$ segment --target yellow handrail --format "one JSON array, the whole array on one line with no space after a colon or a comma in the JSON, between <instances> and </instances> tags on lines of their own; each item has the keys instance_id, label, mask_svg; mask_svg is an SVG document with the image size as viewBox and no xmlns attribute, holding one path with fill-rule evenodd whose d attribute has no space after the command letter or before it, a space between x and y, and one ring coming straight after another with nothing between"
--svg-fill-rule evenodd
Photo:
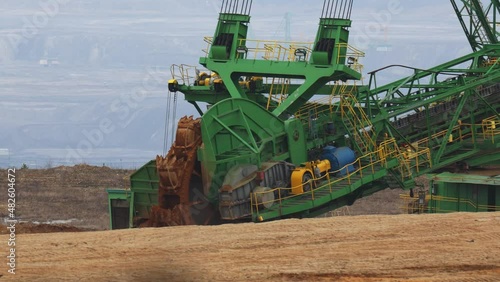
<instances>
[{"instance_id":1,"label":"yellow handrail","mask_svg":"<svg viewBox=\"0 0 500 282\"><path fill-rule=\"evenodd\" d=\"M359 102L351 93L347 92L342 94L341 99L341 112L342 116L350 125L355 131L351 133L354 139L357 144L362 144L363 149L364 147L363 153L368 153L371 145L371 148L376 148L376 145L374 139L367 130L367 128L373 129L373 125L362 108L359 106ZM354 109L353 104L358 107L359 115Z\"/></svg>"},{"instance_id":2,"label":"yellow handrail","mask_svg":"<svg viewBox=\"0 0 500 282\"><path fill-rule=\"evenodd\" d=\"M459 124L455 126L451 129L451 136L448 140L449 143L466 140L466 139L471 138L474 143L476 140L475 136L476 128L481 128L482 135L485 140L491 140L494 144L496 135L500 135L500 118L497 116L493 116L482 120L481 124L467 124L459 122ZM440 146L440 144L436 144L432 147L431 140L438 140L445 137L449 132L448 130L444 130L427 137L422 139L415 142L411 144L414 148L418 150L422 148L432 148Z\"/></svg>"},{"instance_id":3,"label":"yellow handrail","mask_svg":"<svg viewBox=\"0 0 500 282\"><path fill-rule=\"evenodd\" d=\"M305 122L307 123L308 119L305 117L309 117L309 116L312 111L315 117L316 117L323 113L327 112L332 113L333 105L333 100L331 96L324 96L320 98L312 101L310 101L305 104L295 113L295 117L301 119ZM320 107L324 108L320 111L319 109Z\"/></svg>"},{"instance_id":4,"label":"yellow handrail","mask_svg":"<svg viewBox=\"0 0 500 282\"><path fill-rule=\"evenodd\" d=\"M238 39L238 46L245 47L245 54L238 54L238 58L251 59L255 60L260 59L275 61L309 61L314 46L314 42L276 41L278 40L260 40ZM346 43L341 43L336 46L338 51L336 64L346 61L349 61L348 65L359 72L363 66L359 62L360 58L365 56L365 53L354 47ZM213 41L213 37L204 37L204 41L207 43L207 47L203 51L208 57Z\"/></svg>"},{"instance_id":5,"label":"yellow handrail","mask_svg":"<svg viewBox=\"0 0 500 282\"><path fill-rule=\"evenodd\" d=\"M195 81L197 77L197 73L201 71L198 67L189 65L182 64L180 65L173 64L170 69L172 78L177 80L180 84L187 85L192 85ZM206 72L209 73L208 69Z\"/></svg>"},{"instance_id":6,"label":"yellow handrail","mask_svg":"<svg viewBox=\"0 0 500 282\"><path fill-rule=\"evenodd\" d=\"M486 141L487 140L491 139L494 144L495 140L495 136L500 134L500 118L496 116L491 117L483 120L481 126L483 133L483 137Z\"/></svg>"},{"instance_id":7,"label":"yellow handrail","mask_svg":"<svg viewBox=\"0 0 500 282\"><path fill-rule=\"evenodd\" d=\"M386 162L384 154L380 152L381 148L378 151L367 154L359 158L352 163L348 164L336 171L327 173L322 177L310 180L295 187L287 188L275 188L265 192L252 192L251 195L252 213L259 214L260 205L272 206L279 202L280 206L282 201L310 194L312 199L310 200L314 200L314 192L328 188L331 194L333 191L333 185L344 180L348 180L348 183L351 184L351 176L358 174L363 175L363 170L370 168L373 174L375 171L375 165L380 164L384 166ZM279 198L269 201L258 203L257 199L259 195L262 196L269 193L277 194ZM290 195L291 191L308 183L312 189L299 195ZM330 178L330 174L335 174L342 171L348 171L345 176L331 180ZM314 188L316 182L324 182L326 179L326 183L318 187ZM369 164L363 166L362 161L366 159L370 160ZM349 171L348 167L353 166L358 167L353 171ZM288 194L289 196L282 197L283 194ZM263 200L265 197L261 197Z\"/></svg>"},{"instance_id":8,"label":"yellow handrail","mask_svg":"<svg viewBox=\"0 0 500 282\"><path fill-rule=\"evenodd\" d=\"M456 212L460 210L456 209L443 209L439 203L449 203L458 205L463 204L468 206L477 211L500 211L500 206L488 205L480 205L476 203L469 199L442 196L430 195L426 195L425 201L424 205L415 205L419 202L419 197L411 197L407 194L401 194L400 197L403 201L403 205L401 208L404 212L409 213L413 213L417 211L423 212L422 208L427 208L429 212ZM428 204L431 199L433 203L429 206Z\"/></svg>"},{"instance_id":9,"label":"yellow handrail","mask_svg":"<svg viewBox=\"0 0 500 282\"><path fill-rule=\"evenodd\" d=\"M260 40L238 39L238 46L244 46L247 51L246 54L238 54L238 58L245 59L254 59L252 60L260 59L278 61L296 61L298 58L296 50L304 50L305 52L299 54L304 54L304 57L299 59L302 61L308 61L313 47L314 42L300 42L288 41L266 40ZM203 50L207 57L213 42L213 37L205 37L204 40L207 44L207 48Z\"/></svg>"},{"instance_id":10,"label":"yellow handrail","mask_svg":"<svg viewBox=\"0 0 500 282\"><path fill-rule=\"evenodd\" d=\"M365 53L358 49L346 43L342 43L337 45L337 64L341 64L339 63L347 61L348 65L353 69L360 73L362 72L363 65L359 64L359 60L360 58L365 56ZM345 51L345 55L341 54Z\"/></svg>"},{"instance_id":11,"label":"yellow handrail","mask_svg":"<svg viewBox=\"0 0 500 282\"><path fill-rule=\"evenodd\" d=\"M411 198L409 194L400 194L400 199L404 200L403 201L403 205L399 207L404 213L411 214L418 212L418 213L422 213L426 212L426 208L428 207L428 203L431 198L431 195L427 194L425 196L424 202L422 205L420 202L420 197L412 197Z\"/></svg>"},{"instance_id":12,"label":"yellow handrail","mask_svg":"<svg viewBox=\"0 0 500 282\"><path fill-rule=\"evenodd\" d=\"M438 202L444 202L458 204L465 204L477 210L482 210L487 211L491 210L500 211L500 206L488 205L480 205L476 203L475 203L469 199L458 198L441 196L432 196L431 200L436 202L436 206ZM436 211L447 211L439 207L435 207L435 208L431 206L431 210ZM451 211L458 211L456 210L448 210Z\"/></svg>"}]
</instances>

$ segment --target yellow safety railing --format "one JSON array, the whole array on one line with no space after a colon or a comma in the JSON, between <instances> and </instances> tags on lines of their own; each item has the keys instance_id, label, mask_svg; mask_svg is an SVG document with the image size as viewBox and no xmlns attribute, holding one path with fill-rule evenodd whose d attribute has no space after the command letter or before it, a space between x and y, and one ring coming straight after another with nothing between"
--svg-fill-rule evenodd
<instances>
[{"instance_id":1,"label":"yellow safety railing","mask_svg":"<svg viewBox=\"0 0 500 282\"><path fill-rule=\"evenodd\" d=\"M418 151L408 150L402 154L406 163L406 164L402 173L404 178L408 178L411 177L413 172L420 173L421 166L427 168L432 166L431 152L429 148L419 148ZM406 174L403 172L409 172Z\"/></svg>"},{"instance_id":2,"label":"yellow safety railing","mask_svg":"<svg viewBox=\"0 0 500 282\"><path fill-rule=\"evenodd\" d=\"M481 126L483 134L483 138L486 140L490 140L490 138L494 144L495 140L495 136L500 134L500 118L496 116L494 116L483 120Z\"/></svg>"},{"instance_id":3,"label":"yellow safety railing","mask_svg":"<svg viewBox=\"0 0 500 282\"><path fill-rule=\"evenodd\" d=\"M334 105L339 103L341 99L341 93L351 93L355 91L356 84L349 85L339 81L337 81L330 85L332 90L330 96L322 96L321 98L310 101L306 103L295 113L295 117L301 119L304 123L308 123L308 118L312 115L317 118L320 114L329 113L333 113ZM351 91L347 91L348 87L351 87Z\"/></svg>"},{"instance_id":4,"label":"yellow safety railing","mask_svg":"<svg viewBox=\"0 0 500 282\"><path fill-rule=\"evenodd\" d=\"M473 126L469 124L460 124L452 128L450 136L448 140L449 144L458 140L462 141L469 137L473 137ZM410 144L417 149L422 148L436 148L440 146L440 142L432 142L435 141L439 141L447 135L449 131L447 130L442 131L434 134L429 137L424 138L418 141ZM464 134L465 129L469 129L471 130Z\"/></svg>"},{"instance_id":5,"label":"yellow safety railing","mask_svg":"<svg viewBox=\"0 0 500 282\"><path fill-rule=\"evenodd\" d=\"M409 165L410 164L405 157L404 153L400 149L394 138L390 138L380 143L379 147L381 148L383 154L388 158L393 158L398 159L399 164L398 168L401 179L403 182L406 178L410 178L412 175L412 171Z\"/></svg>"},{"instance_id":6,"label":"yellow safety railing","mask_svg":"<svg viewBox=\"0 0 500 282\"><path fill-rule=\"evenodd\" d=\"M195 81L200 71L196 66L192 66L183 64L179 65L173 64L170 69L172 78L177 80L180 84L187 85L192 85ZM205 72L209 72L208 70Z\"/></svg>"},{"instance_id":7,"label":"yellow safety railing","mask_svg":"<svg viewBox=\"0 0 500 282\"><path fill-rule=\"evenodd\" d=\"M419 213L417 214L426 213L428 208L428 204L431 198L431 195L427 194L426 193L424 201L422 204L420 196L412 197L408 194L400 194L400 198L403 202L401 207L399 208L404 212L402 213L412 214Z\"/></svg>"},{"instance_id":8,"label":"yellow safety railing","mask_svg":"<svg viewBox=\"0 0 500 282\"><path fill-rule=\"evenodd\" d=\"M360 58L364 57L365 53L358 49L346 43L345 43L338 44L337 48L338 52L337 57L337 63L344 61L346 62L348 66L360 73L362 73L363 65L359 63Z\"/></svg>"},{"instance_id":9,"label":"yellow safety railing","mask_svg":"<svg viewBox=\"0 0 500 282\"><path fill-rule=\"evenodd\" d=\"M262 59L276 61L308 61L313 47L314 42L297 42L287 41L265 40L256 40L240 39L238 42L238 46L244 47L245 53L238 54L239 58L258 60ZM203 50L208 57L213 41L213 37L205 37L204 40L207 44L207 48Z\"/></svg>"},{"instance_id":10,"label":"yellow safety railing","mask_svg":"<svg viewBox=\"0 0 500 282\"><path fill-rule=\"evenodd\" d=\"M384 148L393 148L391 152L385 152L392 157L396 156L400 161L400 172L403 178L410 178L414 172L419 173L422 167L432 167L431 149L436 149L440 147L442 141L448 134L449 130L445 130L415 142L406 147L406 151L401 152L399 148L395 143L391 145L387 144ZM458 125L452 128L448 143L457 142L467 140L472 140L472 142L476 142L476 130L481 128L484 139L495 142L495 136L500 134L500 129L496 129L496 125L500 124L500 119L496 116L485 119L479 125L459 123Z\"/></svg>"},{"instance_id":11,"label":"yellow safety railing","mask_svg":"<svg viewBox=\"0 0 500 282\"><path fill-rule=\"evenodd\" d=\"M387 158L396 158L401 155L400 149L399 148L394 138L389 138L386 140L382 141L379 145L381 157L384 156Z\"/></svg>"},{"instance_id":12,"label":"yellow safety railing","mask_svg":"<svg viewBox=\"0 0 500 282\"><path fill-rule=\"evenodd\" d=\"M332 90L330 96L324 96L320 98L306 103L295 113L295 117L302 120L304 124L308 123L310 118L315 118L323 114L327 113L332 114L334 111L334 106L335 104L339 105L343 96L345 95L351 97L355 97L353 96L356 91L357 86L355 81L351 84L347 84L337 80L334 84L330 85ZM365 120L369 120L364 112L363 112ZM357 105L357 101L354 103Z\"/></svg>"},{"instance_id":13,"label":"yellow safety railing","mask_svg":"<svg viewBox=\"0 0 500 282\"><path fill-rule=\"evenodd\" d=\"M260 40L238 39L238 46L243 48L244 52L238 54L238 58L244 59L259 60L261 59L273 61L309 61L312 52L314 47L314 42L301 42L287 41L265 40ZM336 63L344 62L352 68L361 73L362 65L358 63L360 58L365 56L365 53L354 47L346 43L337 44L337 59ZM208 57L213 41L213 37L204 37L204 41L207 43L207 47L203 51Z\"/></svg>"},{"instance_id":14,"label":"yellow safety railing","mask_svg":"<svg viewBox=\"0 0 500 282\"><path fill-rule=\"evenodd\" d=\"M311 100L303 105L295 114L295 117L301 119L305 123L307 123L310 116L317 117L323 113L331 113L332 111L334 101L333 97L329 96L324 96L318 99ZM336 100L337 102L340 100Z\"/></svg>"},{"instance_id":15,"label":"yellow safety railing","mask_svg":"<svg viewBox=\"0 0 500 282\"><path fill-rule=\"evenodd\" d=\"M478 134L481 134L484 140L491 140L494 144L495 140L495 136L500 135L500 118L496 116L493 116L482 120L481 124L466 124L459 121L457 125L452 128L448 143L450 143L467 140L472 140L472 142L476 142L478 133L477 132L480 128L481 132ZM444 130L422 139L411 144L412 147L418 150L427 148L434 149L439 148L441 140L448 135L449 130Z\"/></svg>"},{"instance_id":16,"label":"yellow safety railing","mask_svg":"<svg viewBox=\"0 0 500 282\"><path fill-rule=\"evenodd\" d=\"M311 201L315 201L315 195L321 190L325 191L334 192L334 185L342 181L347 180L348 185L352 185L351 178L358 175L363 178L363 174L366 174L367 169L372 174L374 174L376 170L375 166L379 164L382 166L386 166L386 159L380 148L378 151L366 154L355 161L347 165L336 171L326 173L323 177L312 179L296 187L286 188L276 188L263 192L252 192L250 197L251 201L251 212L258 215L261 209L264 209L261 206L271 207L278 204L280 208L283 201L294 198L301 197L305 195L311 195ZM311 190L298 195L291 194L292 190L308 185L312 188ZM266 194L278 195L274 200L269 201L259 202L258 199L265 199ZM347 172L345 176L333 179L329 177L342 171ZM352 166L356 167L354 171L349 171L348 167ZM321 185L315 185L318 183L324 183ZM364 165L365 162L369 164Z\"/></svg>"},{"instance_id":17,"label":"yellow safety railing","mask_svg":"<svg viewBox=\"0 0 500 282\"><path fill-rule=\"evenodd\" d=\"M451 212L464 211L500 211L500 206L488 205L480 205L476 203L469 199L450 197L441 196L437 196L433 195L430 199L432 203L429 208L430 212L439 213ZM440 204L442 203L451 204L455 205L456 209L444 209ZM463 207L463 205L470 207L472 209L461 210Z\"/></svg>"},{"instance_id":18,"label":"yellow safety railing","mask_svg":"<svg viewBox=\"0 0 500 282\"><path fill-rule=\"evenodd\" d=\"M420 147L416 151L409 148L408 147L406 151L402 151L396 142L394 138L389 139L384 141L379 145L382 149L385 155L389 158L395 158L399 160L399 172L403 181L412 177L413 173L420 173L421 167L432 167L431 153L429 148Z\"/></svg>"}]
</instances>

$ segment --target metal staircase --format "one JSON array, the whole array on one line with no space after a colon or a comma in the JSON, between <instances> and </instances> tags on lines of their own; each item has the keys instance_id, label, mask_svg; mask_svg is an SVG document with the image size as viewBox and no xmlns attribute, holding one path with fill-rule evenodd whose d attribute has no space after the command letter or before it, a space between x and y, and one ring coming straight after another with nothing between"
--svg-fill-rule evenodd
<instances>
[{"instance_id":1,"label":"metal staircase","mask_svg":"<svg viewBox=\"0 0 500 282\"><path fill-rule=\"evenodd\" d=\"M280 78L272 78L271 81L266 109L271 110L275 108L281 104L287 98L289 93L290 79L286 78Z\"/></svg>"},{"instance_id":2,"label":"metal staircase","mask_svg":"<svg viewBox=\"0 0 500 282\"><path fill-rule=\"evenodd\" d=\"M353 145L357 148L359 153L362 155L369 153L377 149L373 136L373 126L356 99L351 93L343 93L341 96L340 104L342 119L344 125L348 133L353 139Z\"/></svg>"}]
</instances>

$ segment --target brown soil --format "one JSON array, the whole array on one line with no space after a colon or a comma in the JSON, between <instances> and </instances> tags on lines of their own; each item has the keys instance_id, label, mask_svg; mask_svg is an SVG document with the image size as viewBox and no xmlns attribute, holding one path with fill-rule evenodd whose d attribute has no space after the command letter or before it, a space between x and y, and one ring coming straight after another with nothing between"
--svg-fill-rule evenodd
<instances>
[{"instance_id":1,"label":"brown soil","mask_svg":"<svg viewBox=\"0 0 500 282\"><path fill-rule=\"evenodd\" d=\"M25 222L16 224L16 234L26 234L43 233L66 232L75 232L92 231L94 230L80 228L73 226L68 225L52 224L42 224L24 223ZM5 225L0 225L0 234L9 234L9 231Z\"/></svg>"},{"instance_id":2,"label":"brown soil","mask_svg":"<svg viewBox=\"0 0 500 282\"><path fill-rule=\"evenodd\" d=\"M29 222L34 221L42 223L57 220L72 220L70 225L78 227L103 230L108 229L109 223L107 193L106 188L130 188L129 177L133 170L112 169L108 167L97 167L82 164L71 167L58 167L46 169L16 169L16 215L20 220ZM7 217L7 193L0 193L0 217ZM3 168L0 172L0 179L5 182L7 178L7 170Z\"/></svg>"},{"instance_id":3,"label":"brown soil","mask_svg":"<svg viewBox=\"0 0 500 282\"><path fill-rule=\"evenodd\" d=\"M194 226L72 233L20 234L17 238L16 252L18 261L15 275L8 274L5 263L0 270L3 280L30 281L272 281L498 281L500 274L500 213L478 213L472 214L456 213L454 214L426 215L360 216L280 221L256 224L234 224L218 226ZM6 242L7 235L0 235L2 241Z\"/></svg>"}]
</instances>

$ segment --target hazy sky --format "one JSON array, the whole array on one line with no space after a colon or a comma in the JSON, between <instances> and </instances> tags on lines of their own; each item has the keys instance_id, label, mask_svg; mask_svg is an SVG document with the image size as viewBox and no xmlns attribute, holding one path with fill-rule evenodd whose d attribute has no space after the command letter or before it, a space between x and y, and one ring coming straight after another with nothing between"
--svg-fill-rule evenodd
<instances>
[{"instance_id":1,"label":"hazy sky","mask_svg":"<svg viewBox=\"0 0 500 282\"><path fill-rule=\"evenodd\" d=\"M0 4L0 111L0 166L6 162L1 149L8 149L11 158L39 163L41 159L56 162L115 162L122 159L144 161L162 153L166 98L166 84L170 76L169 69L171 64L184 64L196 65L205 45L203 36L213 36L221 1L213 0L42 0L2 0ZM428 68L468 53L470 49L449 1L445 0L354 0L350 43L366 52L366 56L362 61L367 72L391 64L402 64L423 68ZM296 41L313 41L324 1L274 0L254 0L249 35L250 39L285 39L287 23L290 31L290 39ZM120 110L138 89L148 92L145 97L127 108L128 112ZM195 113L192 107L180 98L177 117ZM404 75L399 69L381 74L380 81L392 81ZM102 128L103 121L111 121L114 130L101 136L93 134ZM40 60L54 60L59 65L48 68L40 67ZM144 80L154 81L144 88Z\"/></svg>"}]
</instances>

